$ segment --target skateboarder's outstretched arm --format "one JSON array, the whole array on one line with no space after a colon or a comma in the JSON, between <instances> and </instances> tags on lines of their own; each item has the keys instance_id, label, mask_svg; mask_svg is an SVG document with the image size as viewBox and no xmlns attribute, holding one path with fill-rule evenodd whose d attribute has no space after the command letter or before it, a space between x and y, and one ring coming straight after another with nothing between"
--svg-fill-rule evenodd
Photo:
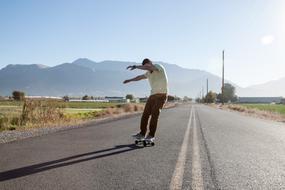
<instances>
[{"instance_id":1,"label":"skateboarder's outstretched arm","mask_svg":"<svg viewBox=\"0 0 285 190\"><path fill-rule=\"evenodd\" d=\"M143 65L135 65L129 66L126 68L132 70L136 69L147 70L152 72L153 71L158 71L158 67L157 69L154 65L150 64L147 64Z\"/></svg>"},{"instance_id":2,"label":"skateboarder's outstretched arm","mask_svg":"<svg viewBox=\"0 0 285 190\"><path fill-rule=\"evenodd\" d=\"M125 84L133 81L137 81L145 79L146 79L148 78L144 75L140 75L131 79L125 80L123 83Z\"/></svg>"}]
</instances>

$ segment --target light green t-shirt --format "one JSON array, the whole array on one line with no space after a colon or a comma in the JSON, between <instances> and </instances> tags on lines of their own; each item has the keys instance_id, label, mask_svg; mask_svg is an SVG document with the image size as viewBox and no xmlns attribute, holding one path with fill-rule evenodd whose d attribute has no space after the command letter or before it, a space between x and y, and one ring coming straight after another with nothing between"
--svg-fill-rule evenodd
<instances>
[{"instance_id":1,"label":"light green t-shirt","mask_svg":"<svg viewBox=\"0 0 285 190\"><path fill-rule=\"evenodd\" d=\"M166 72L164 67L160 64L154 64L154 66L159 70L157 71L153 71L152 73L149 71L146 72L145 75L148 79L151 87L151 95L161 93L168 93L168 80Z\"/></svg>"}]
</instances>

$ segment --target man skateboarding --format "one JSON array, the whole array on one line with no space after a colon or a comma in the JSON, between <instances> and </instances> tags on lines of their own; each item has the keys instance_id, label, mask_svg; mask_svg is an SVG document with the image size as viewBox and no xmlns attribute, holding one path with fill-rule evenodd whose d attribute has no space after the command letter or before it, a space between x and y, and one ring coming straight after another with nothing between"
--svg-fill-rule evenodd
<instances>
[{"instance_id":1,"label":"man skateboarding","mask_svg":"<svg viewBox=\"0 0 285 190\"><path fill-rule=\"evenodd\" d=\"M150 142L154 142L155 133L157 128L157 124L160 112L163 106L167 99L168 87L168 81L166 72L164 67L160 64L153 64L151 60L147 59L143 59L142 65L136 65L126 67L131 70L138 69L144 70L148 71L144 74L124 81L124 84L134 81L138 81L144 79L148 79L151 87L151 94L146 103L141 119L140 128L140 132L132 136L138 140L144 140ZM151 115L149 127L149 132L147 136L146 135L148 122Z\"/></svg>"}]
</instances>

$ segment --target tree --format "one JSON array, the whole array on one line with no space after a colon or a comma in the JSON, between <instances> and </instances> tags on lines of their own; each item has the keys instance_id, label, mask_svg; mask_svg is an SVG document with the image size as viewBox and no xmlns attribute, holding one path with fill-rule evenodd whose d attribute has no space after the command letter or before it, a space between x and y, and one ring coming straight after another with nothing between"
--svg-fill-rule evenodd
<instances>
[{"instance_id":1,"label":"tree","mask_svg":"<svg viewBox=\"0 0 285 190\"><path fill-rule=\"evenodd\" d=\"M87 95L86 95L82 97L82 100L90 100L90 97Z\"/></svg>"},{"instance_id":2,"label":"tree","mask_svg":"<svg viewBox=\"0 0 285 190\"><path fill-rule=\"evenodd\" d=\"M188 97L189 96L184 96L183 99L183 101L188 102L188 101L192 101L192 98Z\"/></svg>"},{"instance_id":3,"label":"tree","mask_svg":"<svg viewBox=\"0 0 285 190\"><path fill-rule=\"evenodd\" d=\"M167 100L170 101L174 101L175 99L175 97L170 95L168 95Z\"/></svg>"},{"instance_id":4,"label":"tree","mask_svg":"<svg viewBox=\"0 0 285 190\"><path fill-rule=\"evenodd\" d=\"M175 101L180 101L181 99L181 98L175 95L174 98Z\"/></svg>"},{"instance_id":5,"label":"tree","mask_svg":"<svg viewBox=\"0 0 285 190\"><path fill-rule=\"evenodd\" d=\"M218 99L221 103L223 99L225 103L230 101L231 102L236 102L237 100L237 96L235 94L235 87L229 83L225 83L224 88L224 95L222 98L222 94L218 94L217 99L218 97Z\"/></svg>"},{"instance_id":6,"label":"tree","mask_svg":"<svg viewBox=\"0 0 285 190\"><path fill-rule=\"evenodd\" d=\"M134 99L134 95L130 94L127 94L126 97L126 99L133 100Z\"/></svg>"},{"instance_id":7,"label":"tree","mask_svg":"<svg viewBox=\"0 0 285 190\"><path fill-rule=\"evenodd\" d=\"M14 100L21 101L25 99L25 93L21 91L13 91L12 96Z\"/></svg>"},{"instance_id":8,"label":"tree","mask_svg":"<svg viewBox=\"0 0 285 190\"><path fill-rule=\"evenodd\" d=\"M217 95L217 94L211 91L209 92L208 93L205 98L205 102L208 103L214 103L216 101Z\"/></svg>"},{"instance_id":9,"label":"tree","mask_svg":"<svg viewBox=\"0 0 285 190\"><path fill-rule=\"evenodd\" d=\"M196 103L201 103L202 102L201 98L197 97L195 100Z\"/></svg>"},{"instance_id":10,"label":"tree","mask_svg":"<svg viewBox=\"0 0 285 190\"><path fill-rule=\"evenodd\" d=\"M67 95L63 97L63 100L67 102L68 100L69 102L69 97Z\"/></svg>"},{"instance_id":11,"label":"tree","mask_svg":"<svg viewBox=\"0 0 285 190\"><path fill-rule=\"evenodd\" d=\"M217 96L217 100L218 102L222 102L222 94L220 92Z\"/></svg>"}]
</instances>

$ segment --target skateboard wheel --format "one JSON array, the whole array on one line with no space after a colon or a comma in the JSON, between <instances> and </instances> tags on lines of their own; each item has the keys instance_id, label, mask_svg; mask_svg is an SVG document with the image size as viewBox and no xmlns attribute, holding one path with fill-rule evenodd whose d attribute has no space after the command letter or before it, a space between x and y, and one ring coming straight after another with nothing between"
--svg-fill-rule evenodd
<instances>
[{"instance_id":1,"label":"skateboard wheel","mask_svg":"<svg viewBox=\"0 0 285 190\"><path fill-rule=\"evenodd\" d=\"M152 141L151 146L154 146L156 144L153 142Z\"/></svg>"},{"instance_id":2,"label":"skateboard wheel","mask_svg":"<svg viewBox=\"0 0 285 190\"><path fill-rule=\"evenodd\" d=\"M143 145L146 146L147 146L147 145L146 141L143 141Z\"/></svg>"}]
</instances>

